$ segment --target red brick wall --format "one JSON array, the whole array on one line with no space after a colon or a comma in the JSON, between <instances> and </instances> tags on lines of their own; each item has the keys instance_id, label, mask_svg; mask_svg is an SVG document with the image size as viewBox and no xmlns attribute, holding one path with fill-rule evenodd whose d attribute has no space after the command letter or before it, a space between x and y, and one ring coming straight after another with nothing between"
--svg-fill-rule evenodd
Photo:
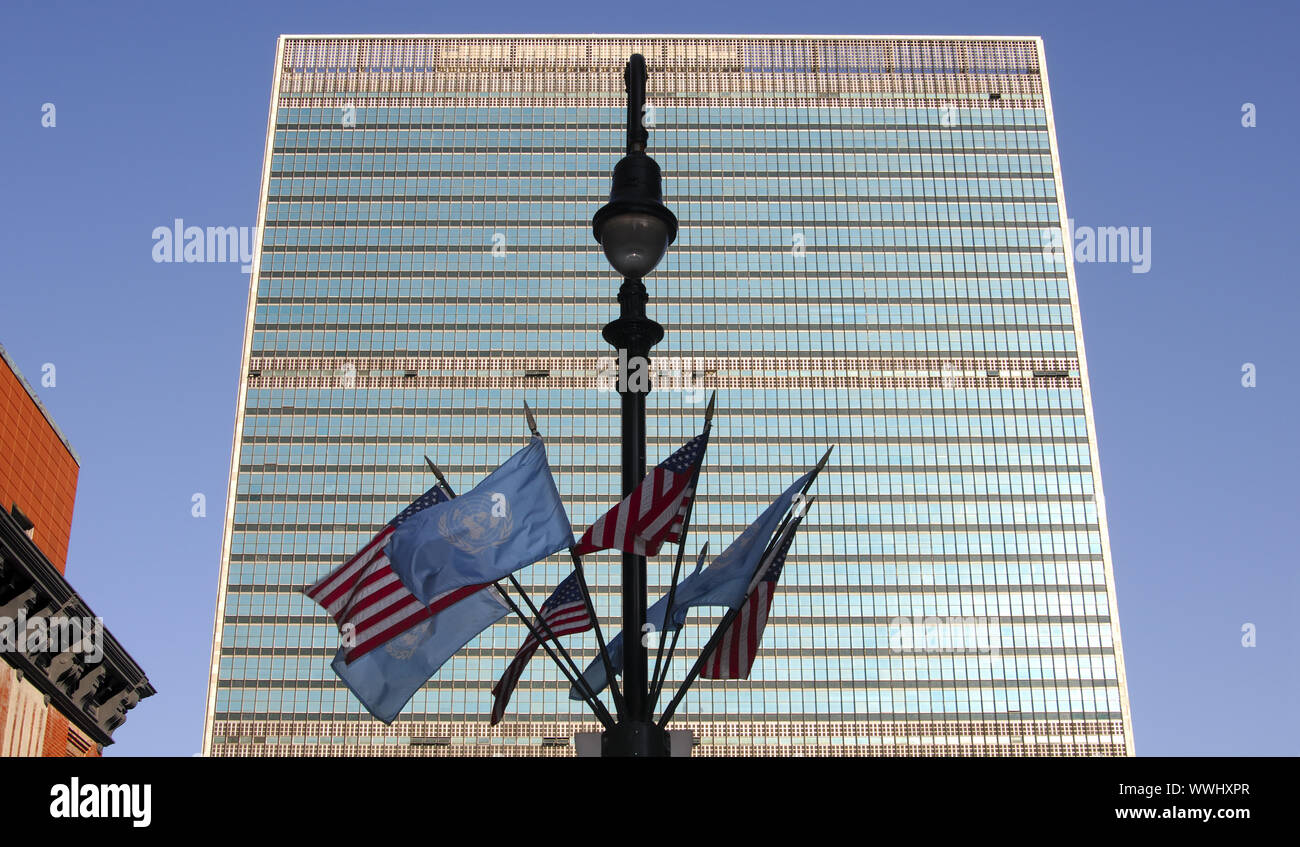
<instances>
[{"instance_id":1,"label":"red brick wall","mask_svg":"<svg viewBox=\"0 0 1300 847\"><path fill-rule=\"evenodd\" d=\"M75 459L6 361L0 358L0 507L7 512L14 503L35 525L34 540L43 553L61 572L65 570L79 468Z\"/></svg>"},{"instance_id":2,"label":"red brick wall","mask_svg":"<svg viewBox=\"0 0 1300 847\"><path fill-rule=\"evenodd\" d=\"M0 358L0 507L7 512L15 504L35 525L34 542L61 573L65 570L79 469L77 462L5 359ZM48 713L42 753L47 757L63 757L88 743L61 713L51 708ZM5 725L8 699L8 674L0 674L0 732ZM99 756L96 745L89 743L88 751L77 755ZM69 744L70 732L79 737L79 744Z\"/></svg>"},{"instance_id":3,"label":"red brick wall","mask_svg":"<svg viewBox=\"0 0 1300 847\"><path fill-rule=\"evenodd\" d=\"M59 711L47 706L44 733L40 748L40 756L45 757L101 757L98 746L79 730ZM29 682L17 682L13 672L7 664L0 667L0 734L4 729L9 716L11 695L17 686L30 686ZM40 696L29 687L27 696Z\"/></svg>"},{"instance_id":4,"label":"red brick wall","mask_svg":"<svg viewBox=\"0 0 1300 847\"><path fill-rule=\"evenodd\" d=\"M42 757L97 757L101 755L96 745L77 730L63 714L50 707L48 714Z\"/></svg>"},{"instance_id":5,"label":"red brick wall","mask_svg":"<svg viewBox=\"0 0 1300 847\"><path fill-rule=\"evenodd\" d=\"M42 749L42 757L62 757L66 755L69 720L54 708L48 709L45 737Z\"/></svg>"}]
</instances>

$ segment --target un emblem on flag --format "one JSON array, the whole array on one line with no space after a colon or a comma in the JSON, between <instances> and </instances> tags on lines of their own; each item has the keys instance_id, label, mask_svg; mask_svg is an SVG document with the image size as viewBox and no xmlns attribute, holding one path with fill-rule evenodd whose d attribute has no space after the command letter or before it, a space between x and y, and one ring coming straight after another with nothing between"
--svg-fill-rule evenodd
<instances>
[{"instance_id":1,"label":"un emblem on flag","mask_svg":"<svg viewBox=\"0 0 1300 847\"><path fill-rule=\"evenodd\" d=\"M510 537L513 525L513 516L505 497L499 494L466 496L451 501L450 507L444 511L439 520L439 529L445 539L454 546L470 554L475 554L503 543Z\"/></svg>"},{"instance_id":2,"label":"un emblem on flag","mask_svg":"<svg viewBox=\"0 0 1300 847\"><path fill-rule=\"evenodd\" d=\"M390 640L384 647L385 651L395 659L406 660L411 658L433 623L429 620L425 620L405 632Z\"/></svg>"}]
</instances>

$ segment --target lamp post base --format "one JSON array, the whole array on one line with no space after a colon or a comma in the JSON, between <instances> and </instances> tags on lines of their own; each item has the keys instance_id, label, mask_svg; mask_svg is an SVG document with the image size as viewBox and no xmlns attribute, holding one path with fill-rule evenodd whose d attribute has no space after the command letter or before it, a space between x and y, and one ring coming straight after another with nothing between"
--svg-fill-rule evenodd
<instances>
[{"instance_id":1,"label":"lamp post base","mask_svg":"<svg viewBox=\"0 0 1300 847\"><path fill-rule=\"evenodd\" d=\"M619 724L601 734L601 757L667 757L671 755L669 733L654 723L650 722L628 721Z\"/></svg>"}]
</instances>

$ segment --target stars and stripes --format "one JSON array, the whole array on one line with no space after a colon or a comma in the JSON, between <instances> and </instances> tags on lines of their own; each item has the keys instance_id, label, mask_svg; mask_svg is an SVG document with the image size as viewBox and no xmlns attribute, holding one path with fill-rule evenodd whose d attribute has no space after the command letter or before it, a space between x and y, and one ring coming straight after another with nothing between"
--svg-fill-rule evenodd
<instances>
[{"instance_id":1,"label":"stars and stripes","mask_svg":"<svg viewBox=\"0 0 1300 847\"><path fill-rule=\"evenodd\" d=\"M541 618L556 636L578 633L591 629L593 625L576 571L561 582L539 610ZM495 699L491 715L490 726L500 722L515 688L525 668L543 641L551 638L543 627L534 619L533 626L541 636L541 641L530 632L510 664L492 690Z\"/></svg>"},{"instance_id":2,"label":"stars and stripes","mask_svg":"<svg viewBox=\"0 0 1300 847\"><path fill-rule=\"evenodd\" d=\"M611 548L634 554L654 556L665 541L677 542L694 496L694 481L707 446L708 433L706 429L652 470L632 493L589 527L574 550L580 555Z\"/></svg>"},{"instance_id":3,"label":"stars and stripes","mask_svg":"<svg viewBox=\"0 0 1300 847\"><path fill-rule=\"evenodd\" d=\"M427 607L407 590L391 567L384 548L393 532L414 514L451 498L439 482L398 514L353 556L302 593L325 608L351 643L343 658L349 663L414 627L448 606L480 589L480 585L468 586L443 594Z\"/></svg>"},{"instance_id":4,"label":"stars and stripes","mask_svg":"<svg viewBox=\"0 0 1300 847\"><path fill-rule=\"evenodd\" d=\"M703 667L701 677L714 680L748 679L768 620L779 579L794 536L802 517L793 520L758 569L747 596Z\"/></svg>"}]
</instances>

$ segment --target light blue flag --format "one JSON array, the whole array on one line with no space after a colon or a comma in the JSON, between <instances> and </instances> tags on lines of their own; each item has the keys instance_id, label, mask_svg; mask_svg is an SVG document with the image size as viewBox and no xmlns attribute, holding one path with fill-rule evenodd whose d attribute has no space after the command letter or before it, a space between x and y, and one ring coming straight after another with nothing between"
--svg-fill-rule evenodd
<instances>
[{"instance_id":1,"label":"light blue flag","mask_svg":"<svg viewBox=\"0 0 1300 847\"><path fill-rule=\"evenodd\" d=\"M691 575L679 583L675 594L673 619L665 625L668 599L666 595L647 609L646 621L661 633L678 629L684 624L690 608L701 606L725 606L735 609L743 600L767 543L798 492L802 490L813 472L811 471L798 479L771 504L708 568L701 571L698 566ZM608 683L603 661L599 656L583 672L584 679L599 693ZM622 642L623 636L622 631L607 643L614 672L621 671L623 659ZM583 700L576 686L571 686L570 700Z\"/></svg>"},{"instance_id":2,"label":"light blue flag","mask_svg":"<svg viewBox=\"0 0 1300 847\"><path fill-rule=\"evenodd\" d=\"M395 531L385 548L392 567L408 590L426 605L445 593L464 586L490 583L574 544L572 529L551 474L542 438L534 437L528 446L521 449L471 491L452 500L429 507L410 518Z\"/></svg>"},{"instance_id":3,"label":"light blue flag","mask_svg":"<svg viewBox=\"0 0 1300 847\"><path fill-rule=\"evenodd\" d=\"M511 611L495 587L489 587L458 601L380 647L371 650L348 665L344 660L345 648L341 647L332 663L334 671L373 716L387 724L392 722L412 697L449 658L476 636Z\"/></svg>"},{"instance_id":4,"label":"light blue flag","mask_svg":"<svg viewBox=\"0 0 1300 847\"><path fill-rule=\"evenodd\" d=\"M684 581L678 587L674 605L672 628L676 629L684 624L690 608L702 606L724 606L736 609L744 599L766 545L788 510L794 497L804 488L812 471L798 479L785 491L705 570Z\"/></svg>"},{"instance_id":5,"label":"light blue flag","mask_svg":"<svg viewBox=\"0 0 1300 847\"><path fill-rule=\"evenodd\" d=\"M603 661L599 655L583 673L584 679L592 686L592 690L598 693L609 684ZM664 629L664 619L667 607L667 597L666 595L647 609L646 622L654 627L654 631L662 634ZM611 665L616 673L621 672L623 665L623 633L619 632L606 645L610 658ZM569 699L579 701L585 699L578 691L577 686L571 686ZM678 591L689 580L679 582ZM696 573L700 572L697 565Z\"/></svg>"}]
</instances>

